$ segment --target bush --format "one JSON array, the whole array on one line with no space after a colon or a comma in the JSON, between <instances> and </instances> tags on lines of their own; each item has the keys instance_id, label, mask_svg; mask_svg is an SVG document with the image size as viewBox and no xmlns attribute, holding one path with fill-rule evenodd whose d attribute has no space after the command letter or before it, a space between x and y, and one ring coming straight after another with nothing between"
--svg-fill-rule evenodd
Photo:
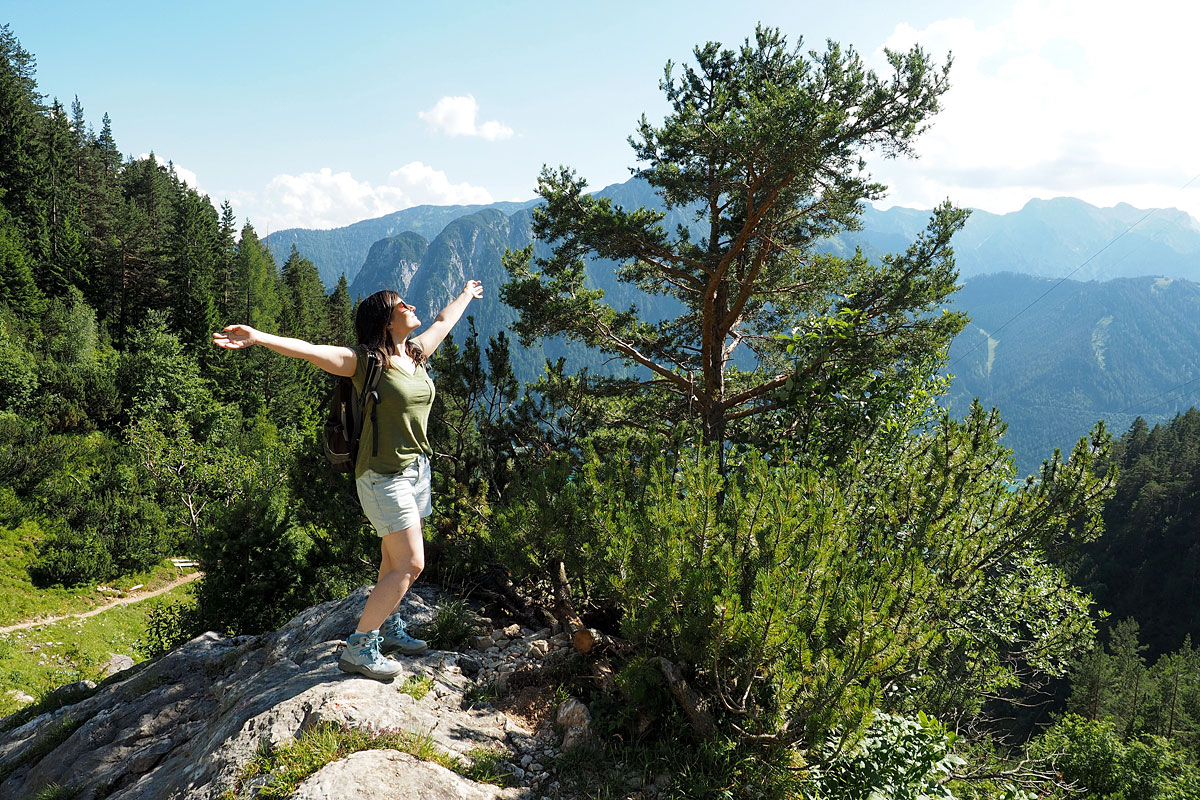
<instances>
[{"instance_id":1,"label":"bush","mask_svg":"<svg viewBox=\"0 0 1200 800\"><path fill-rule=\"evenodd\" d=\"M154 659L202 632L194 597L189 597L186 601L162 602L155 603L147 614L145 634L135 642L134 648L146 659Z\"/></svg>"},{"instance_id":2,"label":"bush","mask_svg":"<svg viewBox=\"0 0 1200 800\"><path fill-rule=\"evenodd\" d=\"M200 622L203 628L249 634L276 629L296 614L311 606L346 594L360 581L361 564L340 560L340 549L328 543L326 531L315 526L297 523L284 499L255 497L236 504L202 543L199 557L205 573L198 590Z\"/></svg>"},{"instance_id":3,"label":"bush","mask_svg":"<svg viewBox=\"0 0 1200 800\"><path fill-rule=\"evenodd\" d=\"M1122 740L1110 722L1088 720L1076 715L1068 715L1030 745L1030 755L1051 762L1074 792L1060 787L1061 797L1074 796L1080 793L1086 798L1100 800L1192 800L1200 797L1200 769L1183 753L1161 737L1147 736L1127 742Z\"/></svg>"},{"instance_id":4,"label":"bush","mask_svg":"<svg viewBox=\"0 0 1200 800\"><path fill-rule=\"evenodd\" d=\"M937 416L916 430L906 421L891 440L865 442L835 469L811 466L781 450L766 456L749 449L729 450L724 475L716 454L703 446L663 447L664 456L631 449L588 457L577 472L563 458L497 513L494 543L513 575L546 592L546 577L558 559L567 565L578 607L606 610L641 653L662 656L677 664L715 718L718 731L770 763L786 763L797 749L815 767L830 753L852 747L881 709L913 716L920 709L954 721L978 714L980 698L1016 684L1019 669L1062 675L1068 657L1092 635L1086 600L1044 556L1048 543L1094 532L1093 516L1107 488L1089 469L1098 446L1081 443L1069 462L1051 461L1038 482L1014 490L1007 485L1012 459L998 443L1000 420L976 407L964 423ZM889 684L905 691L883 694Z\"/></svg>"},{"instance_id":5,"label":"bush","mask_svg":"<svg viewBox=\"0 0 1200 800\"><path fill-rule=\"evenodd\" d=\"M950 751L956 736L936 720L921 714L911 718L877 712L863 737L851 752L843 756L832 753L825 754L831 765L817 780L820 800L858 800L862 798L886 798L890 800L954 800L954 794L943 784L954 769L966 762Z\"/></svg>"},{"instance_id":6,"label":"bush","mask_svg":"<svg viewBox=\"0 0 1200 800\"><path fill-rule=\"evenodd\" d=\"M70 587L94 583L105 579L112 574L113 562L103 541L94 531L60 529L41 544L38 555L28 569L32 582L41 589L55 584Z\"/></svg>"}]
</instances>

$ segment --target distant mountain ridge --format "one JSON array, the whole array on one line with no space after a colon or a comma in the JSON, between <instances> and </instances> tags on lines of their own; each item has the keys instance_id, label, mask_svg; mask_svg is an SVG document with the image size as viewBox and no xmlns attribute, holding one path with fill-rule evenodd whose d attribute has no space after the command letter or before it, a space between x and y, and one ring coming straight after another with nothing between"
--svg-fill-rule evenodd
<instances>
[{"instance_id":1,"label":"distant mountain ridge","mask_svg":"<svg viewBox=\"0 0 1200 800\"><path fill-rule=\"evenodd\" d=\"M538 201L530 200L524 203L504 201L491 204L442 206L426 205L416 206L377 218L360 221L347 226L325 230L294 228L274 232L263 238L278 264L283 264L294 244L303 256L315 263L326 288L332 290L342 273L353 283L374 242L406 232L416 233L426 240L432 240L451 220L489 208L505 213L512 213L522 208L532 207Z\"/></svg>"},{"instance_id":2,"label":"distant mountain ridge","mask_svg":"<svg viewBox=\"0 0 1200 800\"><path fill-rule=\"evenodd\" d=\"M1046 277L1096 280L1151 275L1200 281L1200 222L1176 208L1141 210L1124 203L1102 209L1075 198L1061 197L1048 200L1030 200L1022 209L1002 215L976 209L953 243L961 277L1010 272ZM279 264L285 260L293 244L316 265L326 286L331 288L343 272L353 284L375 242L411 231L432 242L451 221L489 209L507 216L528 212L541 201L534 200L467 206L419 206L332 230L289 229L272 233L264 239ZM862 231L846 232L826 242L825 249L846 256L859 247L873 259L905 249L928 224L930 211L900 207L881 209L869 205L864 208ZM597 194L629 208L641 205L662 210L661 200L644 181L636 178L598 190ZM669 231L678 224L693 225L691 216L677 208L664 223Z\"/></svg>"},{"instance_id":3,"label":"distant mountain ridge","mask_svg":"<svg viewBox=\"0 0 1200 800\"><path fill-rule=\"evenodd\" d=\"M1143 210L1124 204L1102 209L1075 198L1062 197L1049 200L1032 199L1020 210L1001 215L975 209L963 230L952 239L960 277L1009 272L1056 278L1070 276L1077 280L1102 280L1149 275L1200 281L1200 222L1174 208ZM875 257L904 248L927 224L930 212L896 207L884 211L870 206L864 211L864 230L839 237L846 249L860 244L867 255Z\"/></svg>"}]
</instances>

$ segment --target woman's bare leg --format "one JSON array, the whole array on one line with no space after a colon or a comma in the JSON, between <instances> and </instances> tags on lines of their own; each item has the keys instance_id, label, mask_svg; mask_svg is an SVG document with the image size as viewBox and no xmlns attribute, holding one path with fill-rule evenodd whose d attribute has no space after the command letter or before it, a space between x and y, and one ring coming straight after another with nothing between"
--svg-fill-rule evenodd
<instances>
[{"instance_id":1,"label":"woman's bare leg","mask_svg":"<svg viewBox=\"0 0 1200 800\"><path fill-rule=\"evenodd\" d=\"M394 612L413 583L424 567L424 552L421 526L419 525L393 532L381 538L381 564L378 582L368 598L356 632L365 632L379 629L388 616Z\"/></svg>"}]
</instances>

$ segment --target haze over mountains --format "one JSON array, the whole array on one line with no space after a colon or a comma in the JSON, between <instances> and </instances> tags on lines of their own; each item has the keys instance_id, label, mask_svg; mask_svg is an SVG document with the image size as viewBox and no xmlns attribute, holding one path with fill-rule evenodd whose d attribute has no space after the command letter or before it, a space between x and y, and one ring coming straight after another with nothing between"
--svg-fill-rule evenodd
<instances>
[{"instance_id":1,"label":"haze over mountains","mask_svg":"<svg viewBox=\"0 0 1200 800\"><path fill-rule=\"evenodd\" d=\"M1010 426L1006 444L1013 448L1019 472L1028 474L1056 447L1067 449L1102 417L1115 435L1123 432L1139 414L1154 424L1200 402L1200 364L1200 223L1176 209L1140 210L1124 204L1101 209L1071 197L1031 201L1018 211L1000 215L976 210L952 244L963 285L953 302L973 319L951 348L948 372L955 376L947 403L960 416L974 397L998 407ZM546 246L532 239L532 201L481 206L417 207L330 231L284 230L265 239L280 264L294 246L316 263L327 288L345 271L355 298L388 286L400 292L424 314L431 315L459 291L467 278L479 278L490 291L471 310L483 339L505 329L516 317L495 291L508 279L501 260L506 249ZM905 249L928 224L928 210L865 208L862 229L826 241L828 251L849 256L857 246L871 260ZM677 313L673 299L643 294L615 281L613 263L589 263L589 278L619 308L636 302L644 318L660 319ZM553 340L533 348L513 348L514 367L520 380L536 378L546 358L566 357L571 367L604 368L597 354ZM662 207L658 197L644 181L634 179L597 192L624 207ZM686 210L675 209L663 222L668 231L693 222Z\"/></svg>"}]
</instances>

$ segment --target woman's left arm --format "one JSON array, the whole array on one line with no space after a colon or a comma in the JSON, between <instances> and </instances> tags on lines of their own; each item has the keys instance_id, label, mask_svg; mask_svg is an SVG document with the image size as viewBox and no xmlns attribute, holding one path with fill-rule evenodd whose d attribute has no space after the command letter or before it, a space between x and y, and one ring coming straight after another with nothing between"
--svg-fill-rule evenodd
<instances>
[{"instance_id":1,"label":"woman's left arm","mask_svg":"<svg viewBox=\"0 0 1200 800\"><path fill-rule=\"evenodd\" d=\"M460 295L439 313L429 328L413 338L419 343L423 352L428 356L432 354L459 320L472 299L481 299L483 295L482 282L475 280L469 280Z\"/></svg>"}]
</instances>

